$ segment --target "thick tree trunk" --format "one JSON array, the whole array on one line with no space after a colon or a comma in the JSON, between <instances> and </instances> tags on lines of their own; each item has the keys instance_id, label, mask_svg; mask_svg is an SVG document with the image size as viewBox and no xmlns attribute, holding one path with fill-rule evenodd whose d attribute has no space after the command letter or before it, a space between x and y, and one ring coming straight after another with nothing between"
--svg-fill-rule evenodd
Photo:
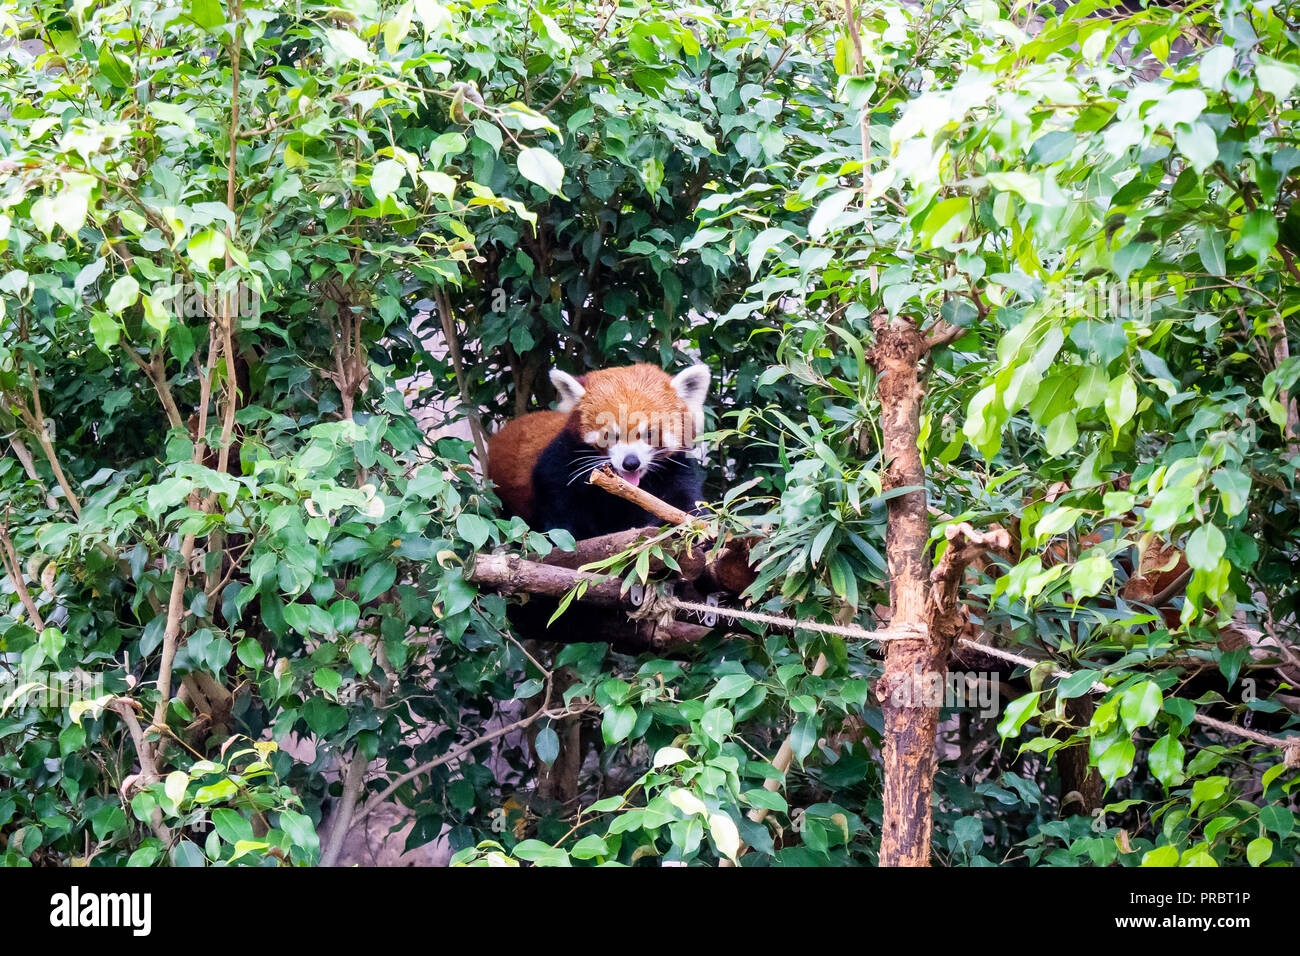
<instances>
[{"instance_id":1,"label":"thick tree trunk","mask_svg":"<svg viewBox=\"0 0 1300 956\"><path fill-rule=\"evenodd\" d=\"M886 555L891 587L891 626L924 624L928 590L926 548L929 532L925 473L918 446L920 411L923 394L917 367L927 348L919 330L911 319L880 317L876 321L876 341L871 358L877 371L887 490L911 486L917 488L889 499ZM928 866L932 822L930 800L933 784L938 707L927 705L921 692L921 675L946 672L946 647L941 655L931 639L890 642L886 645L885 672L876 689L884 717L884 752L883 832L879 858L880 866Z\"/></svg>"},{"instance_id":2,"label":"thick tree trunk","mask_svg":"<svg viewBox=\"0 0 1300 956\"><path fill-rule=\"evenodd\" d=\"M1061 816L1080 815L1091 816L1103 803L1104 791L1100 773L1090 766L1088 748L1085 742L1059 751ZM1072 724L1085 726L1091 721L1095 707L1093 699L1089 694L1066 701L1066 713ZM1062 729L1059 733L1068 736L1070 731Z\"/></svg>"},{"instance_id":3,"label":"thick tree trunk","mask_svg":"<svg viewBox=\"0 0 1300 956\"><path fill-rule=\"evenodd\" d=\"M926 339L911 318L878 316L875 321L876 342L870 355L878 377L886 489L913 488L888 500L886 551L891 590L891 629L917 628L919 639L887 642L884 674L875 689L884 717L883 831L878 863L883 866L928 866L932 827L931 799L936 762L936 737L949 656L964 615L957 593L967 566L988 549L1009 547L1009 535L1002 529L981 533L964 522L947 526L948 547L932 572L925 554L930 532L925 472L918 445L921 405L925 394L917 367L927 351L952 339L951 329Z\"/></svg>"}]
</instances>

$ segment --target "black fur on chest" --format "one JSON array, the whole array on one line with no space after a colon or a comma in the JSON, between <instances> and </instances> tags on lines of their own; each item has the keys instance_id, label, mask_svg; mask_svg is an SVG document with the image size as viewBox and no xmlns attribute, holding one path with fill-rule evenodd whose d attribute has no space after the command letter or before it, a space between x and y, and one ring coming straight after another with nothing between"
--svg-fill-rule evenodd
<instances>
[{"instance_id":1,"label":"black fur on chest","mask_svg":"<svg viewBox=\"0 0 1300 956\"><path fill-rule=\"evenodd\" d=\"M565 430L546 447L533 470L534 505L532 527L537 530L565 529L578 539L661 523L644 510L589 483L587 479L596 464L584 464L601 452ZM682 510L693 511L702 496L702 478L699 465L683 450L657 460L655 467L643 477L640 488Z\"/></svg>"}]
</instances>

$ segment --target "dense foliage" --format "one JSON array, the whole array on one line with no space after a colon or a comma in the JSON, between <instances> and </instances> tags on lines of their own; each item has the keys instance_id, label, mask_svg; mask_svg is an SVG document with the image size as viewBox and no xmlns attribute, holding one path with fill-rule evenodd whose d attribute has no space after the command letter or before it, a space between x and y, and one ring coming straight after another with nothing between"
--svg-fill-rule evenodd
<instances>
[{"instance_id":1,"label":"dense foliage","mask_svg":"<svg viewBox=\"0 0 1300 956\"><path fill-rule=\"evenodd\" d=\"M950 521L1007 527L1014 545L969 575L967 639L1052 666L966 656L953 667L994 671L1003 700L944 710L933 858L949 865L1292 865L1300 852L1295 767L1270 740L1297 726L1297 437L1288 331L1300 302L1296 28L1272 3L1153 6L869 2L734 8L723 3L141 2L9 3L0 25L13 40L0 65L0 368L5 616L0 617L0 850L6 863L335 863L348 824L393 801L410 815L409 848L446 838L461 863L687 862L801 865L873 864L880 837L879 647L807 631L729 628L669 659L613 653L606 644L523 642L506 619L507 598L475 592L463 567L485 549L544 554L573 542L500 518L475 466L486 429L552 399L545 373L647 360L671 369L696 358L712 366L708 485L716 527L763 532L752 601L777 614L874 626L889 610L885 500L871 317L884 309L950 335L927 359L922 440L937 549ZM466 418L472 440L422 430L416 419ZM771 760L786 740L795 762L778 787ZM1198 721L1197 716L1253 729L1254 740ZM616 568L630 579L646 572L634 555Z\"/></svg>"}]
</instances>

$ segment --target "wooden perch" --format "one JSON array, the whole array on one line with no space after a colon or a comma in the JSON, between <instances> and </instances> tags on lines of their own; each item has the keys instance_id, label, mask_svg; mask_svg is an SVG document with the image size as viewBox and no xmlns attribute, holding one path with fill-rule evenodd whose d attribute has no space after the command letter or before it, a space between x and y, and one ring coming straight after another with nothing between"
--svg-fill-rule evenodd
<instances>
[{"instance_id":1,"label":"wooden perch","mask_svg":"<svg viewBox=\"0 0 1300 956\"><path fill-rule=\"evenodd\" d=\"M553 551L539 562L507 554L479 554L468 572L467 579L485 589L504 595L524 594L530 599L511 608L510 617L520 631L535 639L563 643L605 641L624 653L664 649L701 640L713 630L686 621L638 619L601 609L616 608L630 614L639 608L617 578L581 568L607 560L664 534L661 528L648 526L577 541L574 551ZM757 577L748 560L755 537L734 538L719 544L711 539L689 541L669 535L660 543L665 554L670 554L679 567L670 570L662 558L652 558L648 566L652 573L669 572L696 596L720 590L739 595ZM606 467L592 471L588 481L671 524L700 530L706 526L698 518L623 480ZM585 581L585 591L576 595L554 627L548 624L563 597Z\"/></svg>"},{"instance_id":2,"label":"wooden perch","mask_svg":"<svg viewBox=\"0 0 1300 956\"><path fill-rule=\"evenodd\" d=\"M659 535L661 528L648 526L584 539L578 540L573 551L554 550L542 559L544 564L574 569L590 564L607 560ZM663 562L652 558L650 567L654 571L664 570ZM682 558L678 557L679 562L685 567Z\"/></svg>"},{"instance_id":3,"label":"wooden perch","mask_svg":"<svg viewBox=\"0 0 1300 956\"><path fill-rule=\"evenodd\" d=\"M730 538L718 549L713 549L708 542L689 543L673 540L661 542L665 552L671 554L680 569L672 572L679 580L699 582L698 587L703 592L723 591L733 594L740 594L752 583L757 575L748 562L751 546L760 539L752 537ZM574 551L553 551L542 560L543 564L573 569L607 560L659 535L661 528L644 527L577 541ZM648 564L652 574L668 570L662 559L653 556Z\"/></svg>"},{"instance_id":4,"label":"wooden perch","mask_svg":"<svg viewBox=\"0 0 1300 956\"><path fill-rule=\"evenodd\" d=\"M488 590L503 594L529 594L532 599L512 611L512 620L531 637L558 643L605 642L626 653L663 649L702 640L712 629L684 622L661 624L648 620L633 620L621 615L610 615L607 608L619 608L630 613L638 608L630 594L621 594L621 581L603 576L523 559L512 555L491 554L477 556L468 579ZM560 599L583 581L589 582L586 590L553 626L547 627Z\"/></svg>"},{"instance_id":5,"label":"wooden perch","mask_svg":"<svg viewBox=\"0 0 1300 956\"><path fill-rule=\"evenodd\" d=\"M554 598L541 597L508 607L508 618L521 634L534 639L557 644L605 642L618 653L637 654L649 651L664 653L701 641L713 633L714 629L683 621L662 622L632 619L605 606L575 602L567 608L562 616L548 627L548 623L558 604Z\"/></svg>"},{"instance_id":6,"label":"wooden perch","mask_svg":"<svg viewBox=\"0 0 1300 956\"><path fill-rule=\"evenodd\" d=\"M505 554L486 554L476 556L468 580L501 594L525 593L560 598L584 580L588 586L580 599L586 602L606 606L631 606L621 592L621 581L601 575L548 565Z\"/></svg>"}]
</instances>

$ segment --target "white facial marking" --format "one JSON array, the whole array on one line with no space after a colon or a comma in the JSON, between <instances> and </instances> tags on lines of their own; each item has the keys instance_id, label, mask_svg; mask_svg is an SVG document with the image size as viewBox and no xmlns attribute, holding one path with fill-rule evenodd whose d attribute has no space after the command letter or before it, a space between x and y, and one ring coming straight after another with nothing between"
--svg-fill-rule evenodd
<instances>
[{"instance_id":1,"label":"white facial marking","mask_svg":"<svg viewBox=\"0 0 1300 956\"><path fill-rule=\"evenodd\" d=\"M619 475L632 484L638 484L648 470L653 459L654 449L644 441L635 442L617 442L610 448L610 460Z\"/></svg>"}]
</instances>

